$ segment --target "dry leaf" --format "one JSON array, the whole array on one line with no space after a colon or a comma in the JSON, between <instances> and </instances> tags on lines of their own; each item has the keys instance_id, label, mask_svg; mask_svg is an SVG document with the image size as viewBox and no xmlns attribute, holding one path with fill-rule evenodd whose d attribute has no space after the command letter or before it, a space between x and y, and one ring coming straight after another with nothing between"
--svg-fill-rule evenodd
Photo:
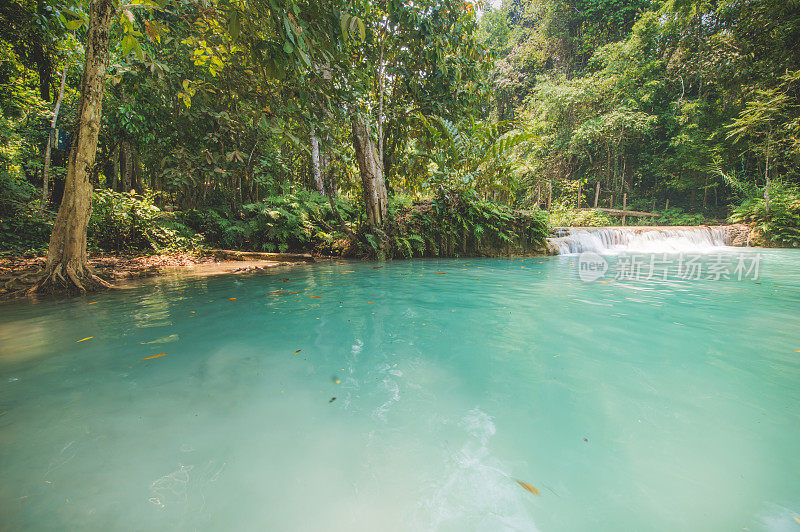
<instances>
[{"instance_id":1,"label":"dry leaf","mask_svg":"<svg viewBox=\"0 0 800 532\"><path fill-rule=\"evenodd\" d=\"M518 480L516 480L518 484L531 493L535 495L540 495L540 492L533 486L525 482Z\"/></svg>"},{"instance_id":2,"label":"dry leaf","mask_svg":"<svg viewBox=\"0 0 800 532\"><path fill-rule=\"evenodd\" d=\"M322 299L322 297L321 296L311 295L309 296L312 298Z\"/></svg>"},{"instance_id":3,"label":"dry leaf","mask_svg":"<svg viewBox=\"0 0 800 532\"><path fill-rule=\"evenodd\" d=\"M232 297L228 299L230 300L228 301L235 301L238 299L234 297Z\"/></svg>"},{"instance_id":4,"label":"dry leaf","mask_svg":"<svg viewBox=\"0 0 800 532\"><path fill-rule=\"evenodd\" d=\"M142 360L146 360L158 358L165 356L168 353L164 352L166 353L161 353L154 355L146 357L141 358Z\"/></svg>"},{"instance_id":5,"label":"dry leaf","mask_svg":"<svg viewBox=\"0 0 800 532\"><path fill-rule=\"evenodd\" d=\"M75 343L79 343L93 338L93 336L90 336L76 341Z\"/></svg>"}]
</instances>

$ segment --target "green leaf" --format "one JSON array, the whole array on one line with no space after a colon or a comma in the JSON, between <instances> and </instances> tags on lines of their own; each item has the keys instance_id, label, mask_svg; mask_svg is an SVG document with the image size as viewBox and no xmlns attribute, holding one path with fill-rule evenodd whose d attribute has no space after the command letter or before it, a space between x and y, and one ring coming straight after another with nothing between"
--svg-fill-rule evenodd
<instances>
[{"instance_id":1,"label":"green leaf","mask_svg":"<svg viewBox=\"0 0 800 532\"><path fill-rule=\"evenodd\" d=\"M135 40L131 35L125 35L122 39L120 43L121 52L123 56L128 56L134 46Z\"/></svg>"},{"instance_id":2,"label":"green leaf","mask_svg":"<svg viewBox=\"0 0 800 532\"><path fill-rule=\"evenodd\" d=\"M241 30L241 24L240 15L238 11L233 11L230 15L228 26L228 31L233 40L238 40Z\"/></svg>"},{"instance_id":3,"label":"green leaf","mask_svg":"<svg viewBox=\"0 0 800 532\"><path fill-rule=\"evenodd\" d=\"M293 52L294 48L292 44L290 42L286 41L285 43L284 41L283 49L285 53L290 54Z\"/></svg>"},{"instance_id":4,"label":"green leaf","mask_svg":"<svg viewBox=\"0 0 800 532\"><path fill-rule=\"evenodd\" d=\"M77 29L83 26L84 22L81 20L72 20L64 22L64 26L67 28L65 29L72 31Z\"/></svg>"}]
</instances>

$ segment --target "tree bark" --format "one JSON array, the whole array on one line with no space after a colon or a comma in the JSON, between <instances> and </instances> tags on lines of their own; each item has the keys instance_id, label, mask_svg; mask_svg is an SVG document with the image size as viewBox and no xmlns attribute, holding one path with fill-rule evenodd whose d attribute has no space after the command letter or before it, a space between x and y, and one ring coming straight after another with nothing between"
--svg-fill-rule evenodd
<instances>
[{"instance_id":1,"label":"tree bark","mask_svg":"<svg viewBox=\"0 0 800 532\"><path fill-rule=\"evenodd\" d=\"M133 163L132 149L130 144L126 139L120 142L120 174L121 188L120 192L128 192L132 189Z\"/></svg>"},{"instance_id":2,"label":"tree bark","mask_svg":"<svg viewBox=\"0 0 800 532\"><path fill-rule=\"evenodd\" d=\"M113 9L113 0L91 0L81 97L81 103L75 140L70 153L62 201L54 225L49 245L45 269L41 278L30 292L75 291L83 292L111 286L94 274L87 261L86 252L87 231L90 213L92 191L89 178L95 159L101 118L106 66L108 58L109 32Z\"/></svg>"},{"instance_id":3,"label":"tree bark","mask_svg":"<svg viewBox=\"0 0 800 532\"><path fill-rule=\"evenodd\" d=\"M598 204L600 189L600 181L598 180L596 184L595 190L594 207L597 208Z\"/></svg>"},{"instance_id":4,"label":"tree bark","mask_svg":"<svg viewBox=\"0 0 800 532\"><path fill-rule=\"evenodd\" d=\"M325 195L325 189L322 174L322 167L320 159L319 141L316 135L316 129L312 126L310 133L311 149L312 169L315 186L317 190L320 194Z\"/></svg>"},{"instance_id":5,"label":"tree bark","mask_svg":"<svg viewBox=\"0 0 800 532\"><path fill-rule=\"evenodd\" d=\"M369 128L361 115L356 115L353 119L353 142L362 180L363 195L368 223L372 229L380 229L383 225L388 203L387 194L383 174L383 168L376 148L370 136Z\"/></svg>"},{"instance_id":6,"label":"tree bark","mask_svg":"<svg viewBox=\"0 0 800 532\"><path fill-rule=\"evenodd\" d=\"M769 172L770 168L770 149L772 132L770 130L767 136L766 152L765 163L765 188L764 192L765 206L766 213L769 214L770 210L770 185L771 185Z\"/></svg>"},{"instance_id":7,"label":"tree bark","mask_svg":"<svg viewBox=\"0 0 800 532\"><path fill-rule=\"evenodd\" d=\"M54 134L61 103L62 102L68 68L68 65L66 65L63 72L58 97L54 108L54 112L47 144L45 155L43 171L43 185L42 200L39 209L40 214L44 210L49 200L49 171L51 159L51 153Z\"/></svg>"}]
</instances>

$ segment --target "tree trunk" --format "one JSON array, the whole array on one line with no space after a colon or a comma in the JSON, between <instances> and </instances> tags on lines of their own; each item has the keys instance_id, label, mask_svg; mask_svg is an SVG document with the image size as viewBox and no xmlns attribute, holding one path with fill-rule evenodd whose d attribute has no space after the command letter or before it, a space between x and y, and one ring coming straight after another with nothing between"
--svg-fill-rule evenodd
<instances>
[{"instance_id":1,"label":"tree trunk","mask_svg":"<svg viewBox=\"0 0 800 532\"><path fill-rule=\"evenodd\" d=\"M120 174L121 188L120 192L128 192L132 189L133 167L133 162L132 149L130 144L126 139L120 142Z\"/></svg>"},{"instance_id":2,"label":"tree trunk","mask_svg":"<svg viewBox=\"0 0 800 532\"><path fill-rule=\"evenodd\" d=\"M120 163L120 150L119 146L115 146L111 156L113 165L112 178L109 188L117 193L119 185ZM109 185L108 180L107 181L107 185Z\"/></svg>"},{"instance_id":3,"label":"tree trunk","mask_svg":"<svg viewBox=\"0 0 800 532\"><path fill-rule=\"evenodd\" d=\"M87 262L86 245L92 193L89 176L95 160L101 117L106 65L108 57L109 31L113 9L113 0L92 0L90 8L90 19L88 28L80 107L76 134L69 158L63 196L50 239L44 274L31 291L85 291L111 286L94 274Z\"/></svg>"},{"instance_id":4,"label":"tree trunk","mask_svg":"<svg viewBox=\"0 0 800 532\"><path fill-rule=\"evenodd\" d=\"M312 127L310 131L310 136L312 152L311 151L312 164L312 168L315 187L320 194L325 195L325 189L322 174L322 167L320 159L319 141L314 127Z\"/></svg>"},{"instance_id":5,"label":"tree trunk","mask_svg":"<svg viewBox=\"0 0 800 532\"><path fill-rule=\"evenodd\" d=\"M764 190L765 207L766 213L769 214L770 210L770 177L769 173L770 167L770 156L771 134L771 129L768 134L767 139L765 163L765 192Z\"/></svg>"},{"instance_id":6,"label":"tree trunk","mask_svg":"<svg viewBox=\"0 0 800 532\"><path fill-rule=\"evenodd\" d=\"M353 142L362 180L363 195L368 223L372 229L380 229L383 225L388 203L387 194L383 177L383 168L376 148L371 138L369 129L362 116L356 115L353 119Z\"/></svg>"},{"instance_id":7,"label":"tree trunk","mask_svg":"<svg viewBox=\"0 0 800 532\"><path fill-rule=\"evenodd\" d=\"M42 200L39 209L40 214L44 210L49 200L49 171L51 159L51 154L52 144L54 140L55 128L64 92L66 78L68 69L68 65L66 65L63 72L58 97L54 108L54 112L47 144L45 155L43 171L43 187Z\"/></svg>"},{"instance_id":8,"label":"tree trunk","mask_svg":"<svg viewBox=\"0 0 800 532\"><path fill-rule=\"evenodd\" d=\"M599 207L598 206L599 197L600 189L600 182L599 180L596 184L595 190L594 207L595 208Z\"/></svg>"}]
</instances>

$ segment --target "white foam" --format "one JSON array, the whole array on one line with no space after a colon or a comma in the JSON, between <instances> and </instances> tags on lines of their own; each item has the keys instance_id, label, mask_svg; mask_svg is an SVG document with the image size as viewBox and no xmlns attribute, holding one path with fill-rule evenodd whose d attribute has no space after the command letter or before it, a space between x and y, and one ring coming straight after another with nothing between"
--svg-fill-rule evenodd
<instances>
[{"instance_id":1,"label":"white foam","mask_svg":"<svg viewBox=\"0 0 800 532\"><path fill-rule=\"evenodd\" d=\"M602 254L625 252L654 253L668 253L718 251L728 245L725 229L706 227L671 229L662 228L649 230L638 228L609 228L587 229L568 228L568 235L549 239L550 243L558 249L559 254L577 254L589 251Z\"/></svg>"}]
</instances>

